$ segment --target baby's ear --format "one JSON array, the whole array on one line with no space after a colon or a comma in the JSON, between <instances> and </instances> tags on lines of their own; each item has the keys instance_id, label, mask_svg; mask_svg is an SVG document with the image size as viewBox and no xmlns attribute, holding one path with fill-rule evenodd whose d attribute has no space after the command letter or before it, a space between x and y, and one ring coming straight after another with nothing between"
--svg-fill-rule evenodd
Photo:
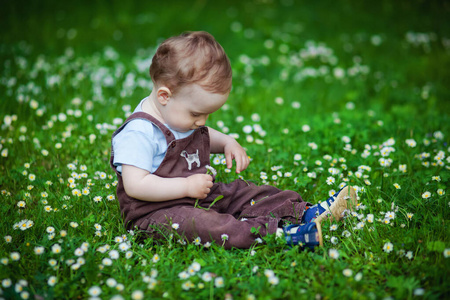
<instances>
[{"instance_id":1,"label":"baby's ear","mask_svg":"<svg viewBox=\"0 0 450 300\"><path fill-rule=\"evenodd\" d=\"M169 99L172 95L170 89L164 86L159 88L158 87L157 94L157 98L161 105L166 105Z\"/></svg>"}]
</instances>

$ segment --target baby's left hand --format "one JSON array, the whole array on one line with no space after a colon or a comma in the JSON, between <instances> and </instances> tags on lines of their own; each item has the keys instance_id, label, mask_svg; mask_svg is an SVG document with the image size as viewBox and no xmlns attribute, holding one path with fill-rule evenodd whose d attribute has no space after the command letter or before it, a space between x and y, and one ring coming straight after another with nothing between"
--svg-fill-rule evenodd
<instances>
[{"instance_id":1,"label":"baby's left hand","mask_svg":"<svg viewBox=\"0 0 450 300\"><path fill-rule=\"evenodd\" d=\"M224 148L224 152L226 160L227 166L227 168L231 169L232 165L232 160L234 159L236 163L236 173L239 173L245 170L248 166L250 161L243 147L235 140L234 140L227 143Z\"/></svg>"}]
</instances>

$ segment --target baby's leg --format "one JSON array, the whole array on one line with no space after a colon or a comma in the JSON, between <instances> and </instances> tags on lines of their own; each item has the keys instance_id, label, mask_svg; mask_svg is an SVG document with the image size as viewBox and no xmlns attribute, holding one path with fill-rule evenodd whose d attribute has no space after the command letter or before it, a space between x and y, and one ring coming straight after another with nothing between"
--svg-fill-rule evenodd
<instances>
[{"instance_id":1,"label":"baby's leg","mask_svg":"<svg viewBox=\"0 0 450 300\"><path fill-rule=\"evenodd\" d=\"M158 211L151 216L148 223L158 227L167 232L171 231L175 231L185 240L203 245L208 242L214 242L217 244L222 245L227 249L234 248L249 248L255 241L259 237L275 233L278 225L278 219L269 217L257 217L242 221L237 219L230 214L219 213L211 209L207 211L202 209L191 206L178 206L171 208ZM252 233L252 228L259 228L259 233Z\"/></svg>"},{"instance_id":2,"label":"baby's leg","mask_svg":"<svg viewBox=\"0 0 450 300\"><path fill-rule=\"evenodd\" d=\"M219 188L214 192L218 195L222 195L223 199L213 206L216 211L224 213L230 214L239 219L249 219L259 217L271 217L279 220L283 219L295 223L299 222L308 203L304 202L299 194L293 191L287 190L281 190L275 187L267 185L258 186L252 183L241 180L237 180L229 184L221 184ZM211 197L214 198L216 194Z\"/></svg>"}]
</instances>

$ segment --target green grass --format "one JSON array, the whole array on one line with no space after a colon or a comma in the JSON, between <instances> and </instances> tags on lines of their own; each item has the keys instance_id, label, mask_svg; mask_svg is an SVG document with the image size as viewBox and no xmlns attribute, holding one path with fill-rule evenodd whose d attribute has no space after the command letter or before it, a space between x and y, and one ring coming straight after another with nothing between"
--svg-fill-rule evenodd
<instances>
[{"instance_id":1,"label":"green grass","mask_svg":"<svg viewBox=\"0 0 450 300\"><path fill-rule=\"evenodd\" d=\"M7 299L82 299L91 297L92 287L101 287L100 299L109 299L116 295L129 299L153 298L184 299L295 299L379 299L446 298L450 296L449 181L450 43L449 4L443 1L381 1L377 3L357 1L273 1L186 2L174 0L167 4L151 1L31 1L4 1L1 12L0 45L0 176L1 204L0 297ZM142 240L123 229L117 201L107 200L115 194L116 177L109 167L110 136L117 124L126 117L125 104L132 110L152 89L148 72L149 60L161 40L188 30L210 31L228 52L234 71L233 89L226 107L210 117L208 125L235 135L253 161L242 175L245 179L298 191L306 201L317 203L345 182L357 187L362 205L355 216L349 217L334 231L325 223L326 245L314 252L289 248L271 235L248 250L224 250L219 243L206 248L192 244L181 245L175 236L161 242ZM219 172L218 179L227 182L237 178L234 172L226 172L225 166L212 164ZM340 170L331 186L326 183L332 167ZM13 227L24 220L31 220L34 225L24 230ZM385 213L394 211L396 216L385 225ZM118 250L119 258L108 261L113 250ZM249 135L243 131L248 124L255 129ZM337 250L340 256L333 260L329 251ZM381 166L380 158L390 159L387 166ZM382 250L392 243L392 252ZM192 275L183 279L185 270ZM417 143L409 147L409 138Z\"/></svg>"}]
</instances>

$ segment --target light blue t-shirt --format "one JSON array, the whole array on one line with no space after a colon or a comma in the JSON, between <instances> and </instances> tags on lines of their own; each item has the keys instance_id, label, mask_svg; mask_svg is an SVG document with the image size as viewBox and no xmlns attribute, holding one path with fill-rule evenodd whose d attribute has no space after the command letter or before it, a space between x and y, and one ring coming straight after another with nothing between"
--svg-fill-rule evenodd
<instances>
[{"instance_id":1,"label":"light blue t-shirt","mask_svg":"<svg viewBox=\"0 0 450 300\"><path fill-rule=\"evenodd\" d=\"M114 159L113 164L117 167L117 171L122 173L122 164L132 165L139 168L149 171L151 173L155 172L162 162L167 151L168 145L165 137L162 131L152 123L146 120L141 119L137 119L131 121L124 127L122 131L113 138L112 145L114 153ZM164 124L174 135L175 139L182 139L192 134L194 130L186 132L179 132L172 129L166 124ZM142 102L147 98L144 98L136 108L134 112L142 112Z\"/></svg>"}]
</instances>

